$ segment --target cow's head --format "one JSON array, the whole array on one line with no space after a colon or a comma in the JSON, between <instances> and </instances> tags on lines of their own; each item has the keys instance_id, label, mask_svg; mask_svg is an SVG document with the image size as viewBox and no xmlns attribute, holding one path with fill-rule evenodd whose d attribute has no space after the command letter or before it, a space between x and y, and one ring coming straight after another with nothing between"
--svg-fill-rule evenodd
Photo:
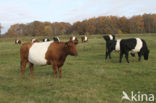
<instances>
[{"instance_id":1,"label":"cow's head","mask_svg":"<svg viewBox=\"0 0 156 103\"><path fill-rule=\"evenodd\" d=\"M109 36L103 36L103 38L107 41L111 40L110 39Z\"/></svg>"},{"instance_id":2,"label":"cow's head","mask_svg":"<svg viewBox=\"0 0 156 103\"><path fill-rule=\"evenodd\" d=\"M144 51L144 59L147 60L148 60L149 53L150 51L148 49Z\"/></svg>"},{"instance_id":3,"label":"cow's head","mask_svg":"<svg viewBox=\"0 0 156 103\"><path fill-rule=\"evenodd\" d=\"M66 53L73 56L77 56L78 55L77 51L76 46L78 43L78 41L68 41L70 42L66 42L65 45L65 49Z\"/></svg>"}]
</instances>

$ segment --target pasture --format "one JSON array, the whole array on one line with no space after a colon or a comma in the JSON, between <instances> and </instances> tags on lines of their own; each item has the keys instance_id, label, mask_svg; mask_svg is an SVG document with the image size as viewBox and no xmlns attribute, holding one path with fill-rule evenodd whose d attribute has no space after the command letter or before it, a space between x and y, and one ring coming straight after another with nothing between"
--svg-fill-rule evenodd
<instances>
[{"instance_id":1,"label":"pasture","mask_svg":"<svg viewBox=\"0 0 156 103\"><path fill-rule=\"evenodd\" d=\"M139 37L145 40L150 50L149 59L148 61L145 61L142 56L141 62L138 62L138 56L132 57L129 54L129 58L130 64L127 63L124 56L122 63L119 63L119 53L115 52L112 52L112 58L110 61L109 59L105 60L105 40L101 37L104 35L98 35L88 36L88 42L82 43L78 35L79 43L77 47L78 57L68 56L62 69L62 77L60 80L59 78L55 79L53 70L50 65L46 66L34 66L34 79L31 78L30 73L28 65L25 72L25 78L21 78L20 67L20 60L19 53L20 45L15 45L14 41L16 37L10 38L0 38L0 103L130 103L128 100L121 101L122 91L126 91L130 95L131 91L144 93L149 94L154 94L156 98L156 34L125 34L116 36L117 39L122 38ZM17 38L25 42L30 40L34 37L17 37ZM59 36L61 41L68 41L70 36ZM35 37L41 39L46 37ZM48 37L51 39L53 37Z\"/></svg>"}]
</instances>

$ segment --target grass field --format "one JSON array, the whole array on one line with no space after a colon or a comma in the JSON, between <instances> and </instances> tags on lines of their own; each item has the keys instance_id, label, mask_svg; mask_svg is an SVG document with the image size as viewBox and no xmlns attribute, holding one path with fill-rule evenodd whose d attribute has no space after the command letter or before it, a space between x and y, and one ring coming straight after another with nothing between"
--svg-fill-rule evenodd
<instances>
[{"instance_id":1,"label":"grass field","mask_svg":"<svg viewBox=\"0 0 156 103\"><path fill-rule=\"evenodd\" d=\"M62 77L60 80L59 78L55 79L54 77L54 73L50 65L48 66L34 66L34 78L31 80L29 68L27 66L25 73L25 78L21 78L20 69L20 64L19 51L20 45L15 45L13 41L17 38L0 38L0 103L133 103L125 100L121 102L122 91L126 91L130 95L131 91L144 93L149 94L154 94L156 98L156 34L135 34L133 35L120 35L115 38L121 38L138 37L142 38L146 41L148 46L150 50L149 60L146 61L142 58L141 62L138 62L138 57L133 57L129 56L130 64L127 63L124 56L122 63L119 63L119 53L112 52L112 60L105 60L105 42L101 35L89 36L89 40L87 43L83 43L79 42L77 49L79 55L76 57L68 56L66 61L62 69ZM30 41L32 37L17 37L23 41ZM60 40L67 41L69 36L60 36ZM34 37L37 38L44 38L42 37Z\"/></svg>"}]
</instances>

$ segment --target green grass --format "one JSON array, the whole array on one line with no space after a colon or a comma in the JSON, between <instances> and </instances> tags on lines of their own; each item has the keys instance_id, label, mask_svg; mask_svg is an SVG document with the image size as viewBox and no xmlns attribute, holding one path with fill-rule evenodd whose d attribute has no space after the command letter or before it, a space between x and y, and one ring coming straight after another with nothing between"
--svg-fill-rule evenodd
<instances>
[{"instance_id":1,"label":"green grass","mask_svg":"<svg viewBox=\"0 0 156 103\"><path fill-rule=\"evenodd\" d=\"M142 58L141 62L138 62L138 57L133 57L129 56L130 63L128 64L124 57L122 63L119 63L119 53L113 52L111 60L105 60L105 42L102 37L102 35L97 35L89 36L89 40L87 43L83 43L79 42L77 49L79 55L76 57L68 56L66 61L62 69L62 77L60 80L59 78L55 79L54 77L54 73L50 65L46 66L34 66L34 78L31 80L29 68L27 67L25 73L25 78L21 78L20 69L20 62L19 53L20 45L15 45L13 41L17 38L0 38L0 103L121 103L121 100L123 90L127 92L128 94L132 91L144 93L152 93L156 96L156 34L139 34L141 35L136 34L132 35L120 35L116 38L121 38L138 37L142 38L146 41L150 51L149 61L142 60L144 59ZM25 42L30 41L32 37L16 37ZM60 36L60 40L67 41L69 36ZM128 101L124 100L122 103L131 103ZM44 38L42 37L34 37L37 38ZM79 40L80 42L80 35Z\"/></svg>"}]
</instances>

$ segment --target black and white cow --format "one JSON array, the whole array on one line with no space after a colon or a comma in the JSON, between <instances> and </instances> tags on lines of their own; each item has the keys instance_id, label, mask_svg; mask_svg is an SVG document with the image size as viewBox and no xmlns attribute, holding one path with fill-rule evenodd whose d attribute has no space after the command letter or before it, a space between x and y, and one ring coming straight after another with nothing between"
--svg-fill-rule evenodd
<instances>
[{"instance_id":1,"label":"black and white cow","mask_svg":"<svg viewBox=\"0 0 156 103\"><path fill-rule=\"evenodd\" d=\"M52 40L59 42L60 42L60 40L58 36L56 36L52 38L54 39Z\"/></svg>"},{"instance_id":2,"label":"black and white cow","mask_svg":"<svg viewBox=\"0 0 156 103\"><path fill-rule=\"evenodd\" d=\"M138 60L140 61L141 60L141 56L143 55L145 60L148 60L149 52L148 48L145 41L143 39L137 38L132 38L128 39L122 39L120 42L120 61L118 62L122 62L123 54L125 54L125 57L128 63L129 63L128 56L129 53L138 53L138 58L139 56Z\"/></svg>"},{"instance_id":3,"label":"black and white cow","mask_svg":"<svg viewBox=\"0 0 156 103\"><path fill-rule=\"evenodd\" d=\"M41 41L46 42L51 40L49 38L45 38Z\"/></svg>"},{"instance_id":4,"label":"black and white cow","mask_svg":"<svg viewBox=\"0 0 156 103\"><path fill-rule=\"evenodd\" d=\"M120 51L120 43L121 39L117 40L110 40L106 42L106 54L105 59L107 59L108 55L111 60L111 52L114 51Z\"/></svg>"},{"instance_id":5,"label":"black and white cow","mask_svg":"<svg viewBox=\"0 0 156 103\"><path fill-rule=\"evenodd\" d=\"M107 59L108 55L110 60L111 58L111 52L114 51L120 52L120 41L123 39L119 39L117 40L110 40L106 42L106 54L105 59ZM130 53L132 54L130 55L134 57L136 55L134 53Z\"/></svg>"},{"instance_id":6,"label":"black and white cow","mask_svg":"<svg viewBox=\"0 0 156 103\"><path fill-rule=\"evenodd\" d=\"M106 41L106 42L110 40L115 40L115 36L113 35L106 35L108 36L103 36L103 37Z\"/></svg>"}]
</instances>

